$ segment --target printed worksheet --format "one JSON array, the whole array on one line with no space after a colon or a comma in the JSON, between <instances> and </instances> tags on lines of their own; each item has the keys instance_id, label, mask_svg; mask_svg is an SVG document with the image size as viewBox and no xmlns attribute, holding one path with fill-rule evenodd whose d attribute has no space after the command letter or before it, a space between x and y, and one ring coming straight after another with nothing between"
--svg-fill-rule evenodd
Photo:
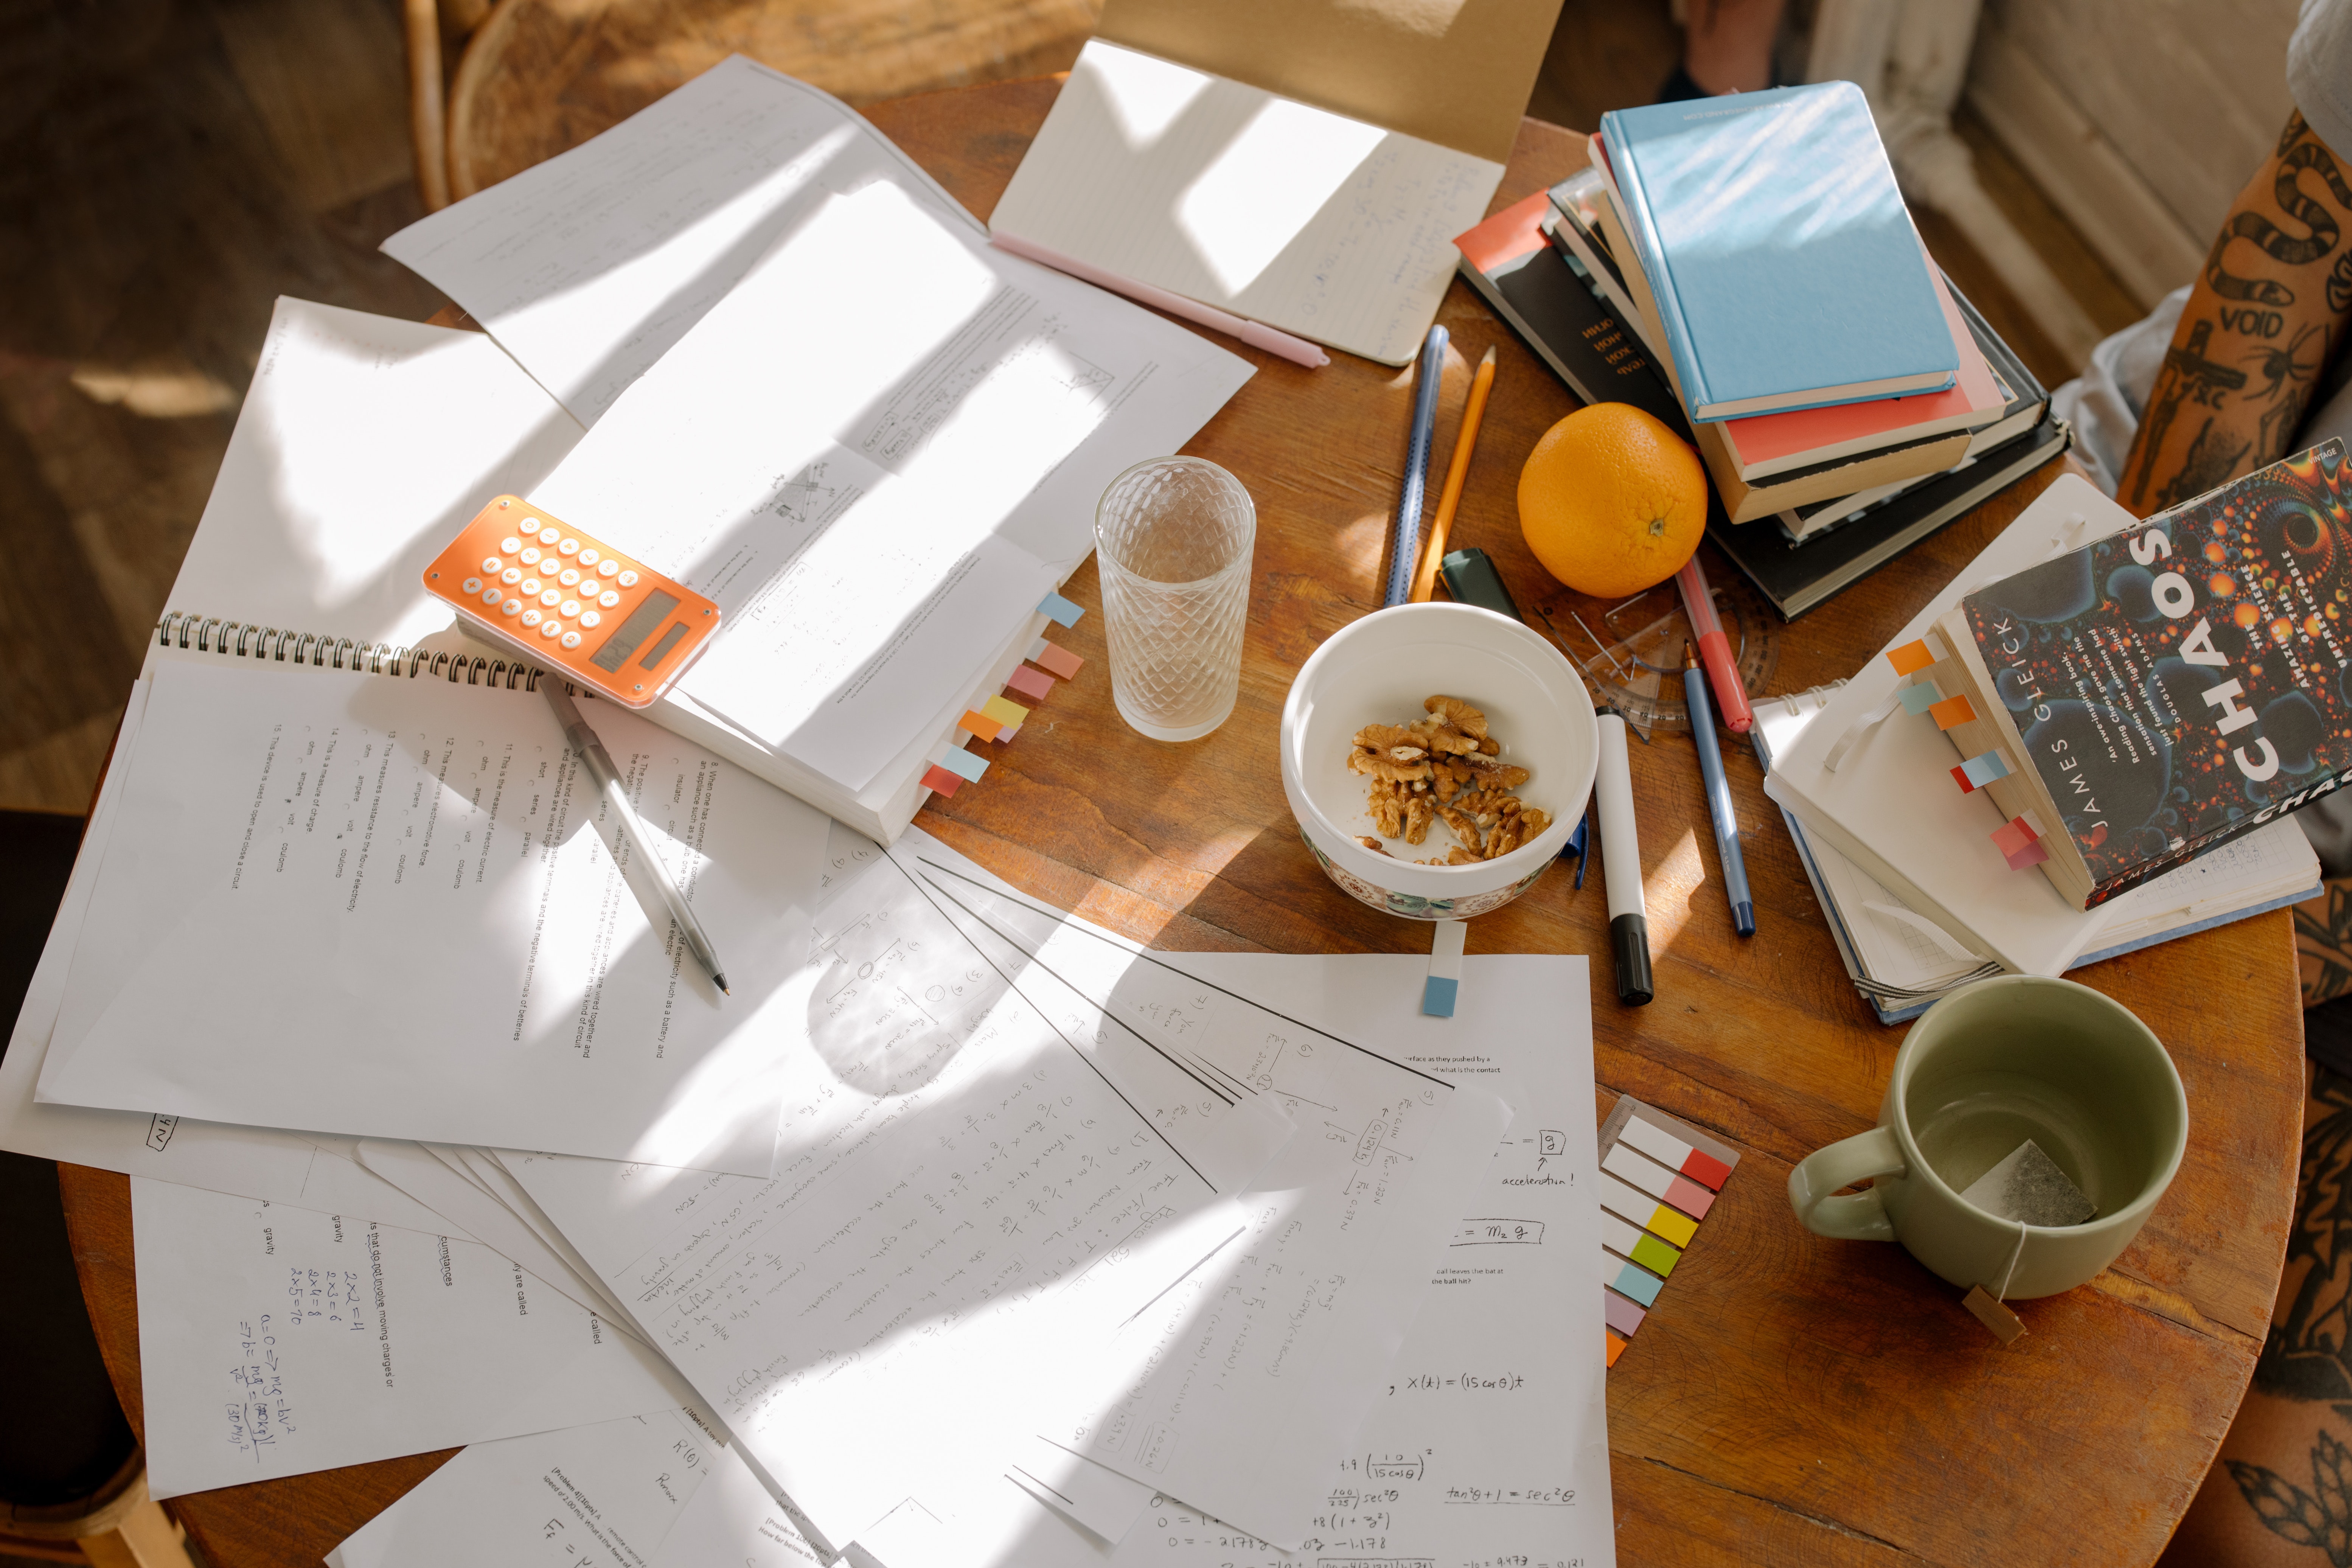
<instances>
[{"instance_id":1,"label":"printed worksheet","mask_svg":"<svg viewBox=\"0 0 2352 1568\"><path fill-rule=\"evenodd\" d=\"M845 1079L892 1051L926 1062L944 1016L971 1037L931 1078L935 1094L904 1096L865 1128L824 1134L804 1171L757 1188L729 1179L667 1184L659 1203L614 1204L630 1179L572 1162L521 1163L519 1176L828 1542L843 1546L908 1500L951 1491L967 1473L1040 1468L1035 1424L1118 1384L1161 1433L1160 1458L1202 1450L1184 1473L1244 1512L1300 1444L1341 1450L1354 1384L1325 1390L1339 1364L1386 1363L1428 1274L1411 1236L1435 1245L1507 1113L1499 1100L1368 1054L1316 1083L1349 1086L1346 1138L1292 1136L1273 1099L1213 1075L1066 994L1049 1017L1024 983L1008 981L898 861L884 859L845 884L820 911L812 1007L830 1028L814 1043ZM1162 1330L1172 1309L1241 1373L1194 1401L1234 1437L1229 1456L1192 1434L1176 1392L1120 1363L1108 1331L1150 1304ZM1121 1533L1144 1494L1108 1483L1073 1503L1106 1534ZM1280 1268L1316 1287L1307 1306L1260 1289ZM786 1131L795 1147L841 1113L816 1107L809 1125ZM1201 1305L1231 1291L1251 1299L1221 1310ZM1439 1205L1424 1228L1415 1205Z\"/></svg>"},{"instance_id":2,"label":"printed worksheet","mask_svg":"<svg viewBox=\"0 0 2352 1568\"><path fill-rule=\"evenodd\" d=\"M1468 959L1456 1017L1440 1021L1418 1013L1425 960L1394 957L1141 952L1134 944L1023 897L928 836L910 836L898 849L1066 984L1085 987L1113 1014L1169 1041L1204 1044L1201 1056L1311 1111L1291 1070L1321 1038L1382 1040L1408 1065L1503 1095L1516 1110L1476 1199L1450 1224L1430 1295L1392 1367L1364 1380L1365 1414L1346 1451L1315 1482L1313 1527L1290 1552L1163 1489L1110 1558L1116 1568L1283 1568L1333 1561L1427 1563L1441 1568L1524 1563L1533 1568L1601 1568L1613 1558L1600 1302L1582 1263L1598 1245L1589 997L1584 958L1497 955ZM887 1568L1053 1567L1101 1563L1102 1552L1008 1483L900 1512L864 1542ZM1245 1059L1224 1055L1211 1020L1255 1000L1278 1001L1282 1020Z\"/></svg>"},{"instance_id":3,"label":"printed worksheet","mask_svg":"<svg viewBox=\"0 0 2352 1568\"><path fill-rule=\"evenodd\" d=\"M347 1216L286 1207L134 1177L132 1205L149 1487L160 1498L688 1405L693 1397L660 1358L478 1244Z\"/></svg>"},{"instance_id":4,"label":"printed worksheet","mask_svg":"<svg viewBox=\"0 0 2352 1568\"><path fill-rule=\"evenodd\" d=\"M84 925L105 938L78 942L37 1095L44 1101L351 1135L527 1147L763 1174L772 1167L781 1090L774 1042L797 1031L804 997L792 987L826 839L823 816L725 762L612 704L591 705L655 843L729 966L733 996L720 998L668 922L650 923L609 848L608 806L535 693L314 669L285 671L211 662L161 661Z\"/></svg>"},{"instance_id":5,"label":"printed worksheet","mask_svg":"<svg viewBox=\"0 0 2352 1568\"><path fill-rule=\"evenodd\" d=\"M646 561L719 604L723 630L673 696L856 793L947 700L968 694L975 657L996 647L1092 547L1092 506L1111 477L1141 458L1176 450L1248 377L1248 363L1111 295L999 252L892 183L823 198L614 405L532 497L553 513Z\"/></svg>"},{"instance_id":6,"label":"printed worksheet","mask_svg":"<svg viewBox=\"0 0 2352 1568\"><path fill-rule=\"evenodd\" d=\"M724 1449L682 1409L642 1415L470 1446L327 1554L328 1568L509 1568L521 1563L576 1564L583 1568L646 1568L694 1499L728 1458Z\"/></svg>"}]
</instances>

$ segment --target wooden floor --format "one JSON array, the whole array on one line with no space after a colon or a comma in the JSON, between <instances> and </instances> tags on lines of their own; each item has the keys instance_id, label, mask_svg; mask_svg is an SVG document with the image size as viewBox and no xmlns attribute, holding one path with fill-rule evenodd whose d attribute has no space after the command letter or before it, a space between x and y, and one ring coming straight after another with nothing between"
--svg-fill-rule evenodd
<instances>
[{"instance_id":1,"label":"wooden floor","mask_svg":"<svg viewBox=\"0 0 2352 1568\"><path fill-rule=\"evenodd\" d=\"M0 8L0 663L14 695L0 709L0 807L83 811L110 742L123 695L203 508L278 294L419 319L444 302L436 291L375 251L377 242L420 214L411 182L398 0L15 0ZM1646 100L1677 55L1665 0L1568 0L1532 109L1546 119L1588 128L1602 110ZM2137 317L2114 282L1988 138L1972 133L1990 187L2105 327ZM1930 247L1999 329L2053 385L2070 374L1965 245L1927 214L1921 221Z\"/></svg>"}]
</instances>

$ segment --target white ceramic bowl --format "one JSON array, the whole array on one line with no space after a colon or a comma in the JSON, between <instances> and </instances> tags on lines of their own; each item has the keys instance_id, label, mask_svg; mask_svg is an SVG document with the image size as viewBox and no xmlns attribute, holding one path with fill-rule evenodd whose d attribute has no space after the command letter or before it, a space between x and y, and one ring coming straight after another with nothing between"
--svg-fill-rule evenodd
<instances>
[{"instance_id":1,"label":"white ceramic bowl","mask_svg":"<svg viewBox=\"0 0 2352 1568\"><path fill-rule=\"evenodd\" d=\"M1585 810L1598 763L1594 707L1578 673L1558 649L1532 629L1505 616L1466 605L1433 603L1391 607L1368 616L1327 639L1300 669L1290 689L1281 721L1280 763L1285 794L1307 846L1337 885L1370 906L1413 920L1463 919L1497 908L1526 889L1557 858ZM1502 760L1528 769L1532 776L1518 793L1554 819L1538 837L1505 857L1464 867L1430 867L1371 851L1356 840L1375 831L1368 808L1368 781L1346 766L1355 732L1368 723L1404 723L1422 716L1424 698L1438 693L1463 698L1483 710L1503 746ZM1396 841L1396 855L1435 856L1454 841L1440 823L1421 847Z\"/></svg>"}]
</instances>

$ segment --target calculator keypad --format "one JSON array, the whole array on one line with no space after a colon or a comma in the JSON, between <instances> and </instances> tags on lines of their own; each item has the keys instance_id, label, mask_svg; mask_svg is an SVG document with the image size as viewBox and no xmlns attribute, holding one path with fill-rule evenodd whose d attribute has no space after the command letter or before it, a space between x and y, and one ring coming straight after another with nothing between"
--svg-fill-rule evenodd
<instances>
[{"instance_id":1,"label":"calculator keypad","mask_svg":"<svg viewBox=\"0 0 2352 1568\"><path fill-rule=\"evenodd\" d=\"M637 708L652 702L704 648L719 624L718 608L708 598L635 564L509 495L490 501L424 574L424 586L456 605L479 630L609 697Z\"/></svg>"}]
</instances>

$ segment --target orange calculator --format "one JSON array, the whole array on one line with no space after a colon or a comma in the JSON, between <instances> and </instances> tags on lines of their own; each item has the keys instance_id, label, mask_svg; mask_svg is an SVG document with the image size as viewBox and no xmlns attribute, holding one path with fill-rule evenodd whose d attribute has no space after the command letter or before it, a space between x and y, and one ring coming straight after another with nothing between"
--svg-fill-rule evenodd
<instances>
[{"instance_id":1,"label":"orange calculator","mask_svg":"<svg viewBox=\"0 0 2352 1568\"><path fill-rule=\"evenodd\" d=\"M506 495L492 500L424 572L424 587L459 611L469 629L611 700L636 709L649 705L681 676L715 637L721 616L714 602L552 517L519 496Z\"/></svg>"}]
</instances>

